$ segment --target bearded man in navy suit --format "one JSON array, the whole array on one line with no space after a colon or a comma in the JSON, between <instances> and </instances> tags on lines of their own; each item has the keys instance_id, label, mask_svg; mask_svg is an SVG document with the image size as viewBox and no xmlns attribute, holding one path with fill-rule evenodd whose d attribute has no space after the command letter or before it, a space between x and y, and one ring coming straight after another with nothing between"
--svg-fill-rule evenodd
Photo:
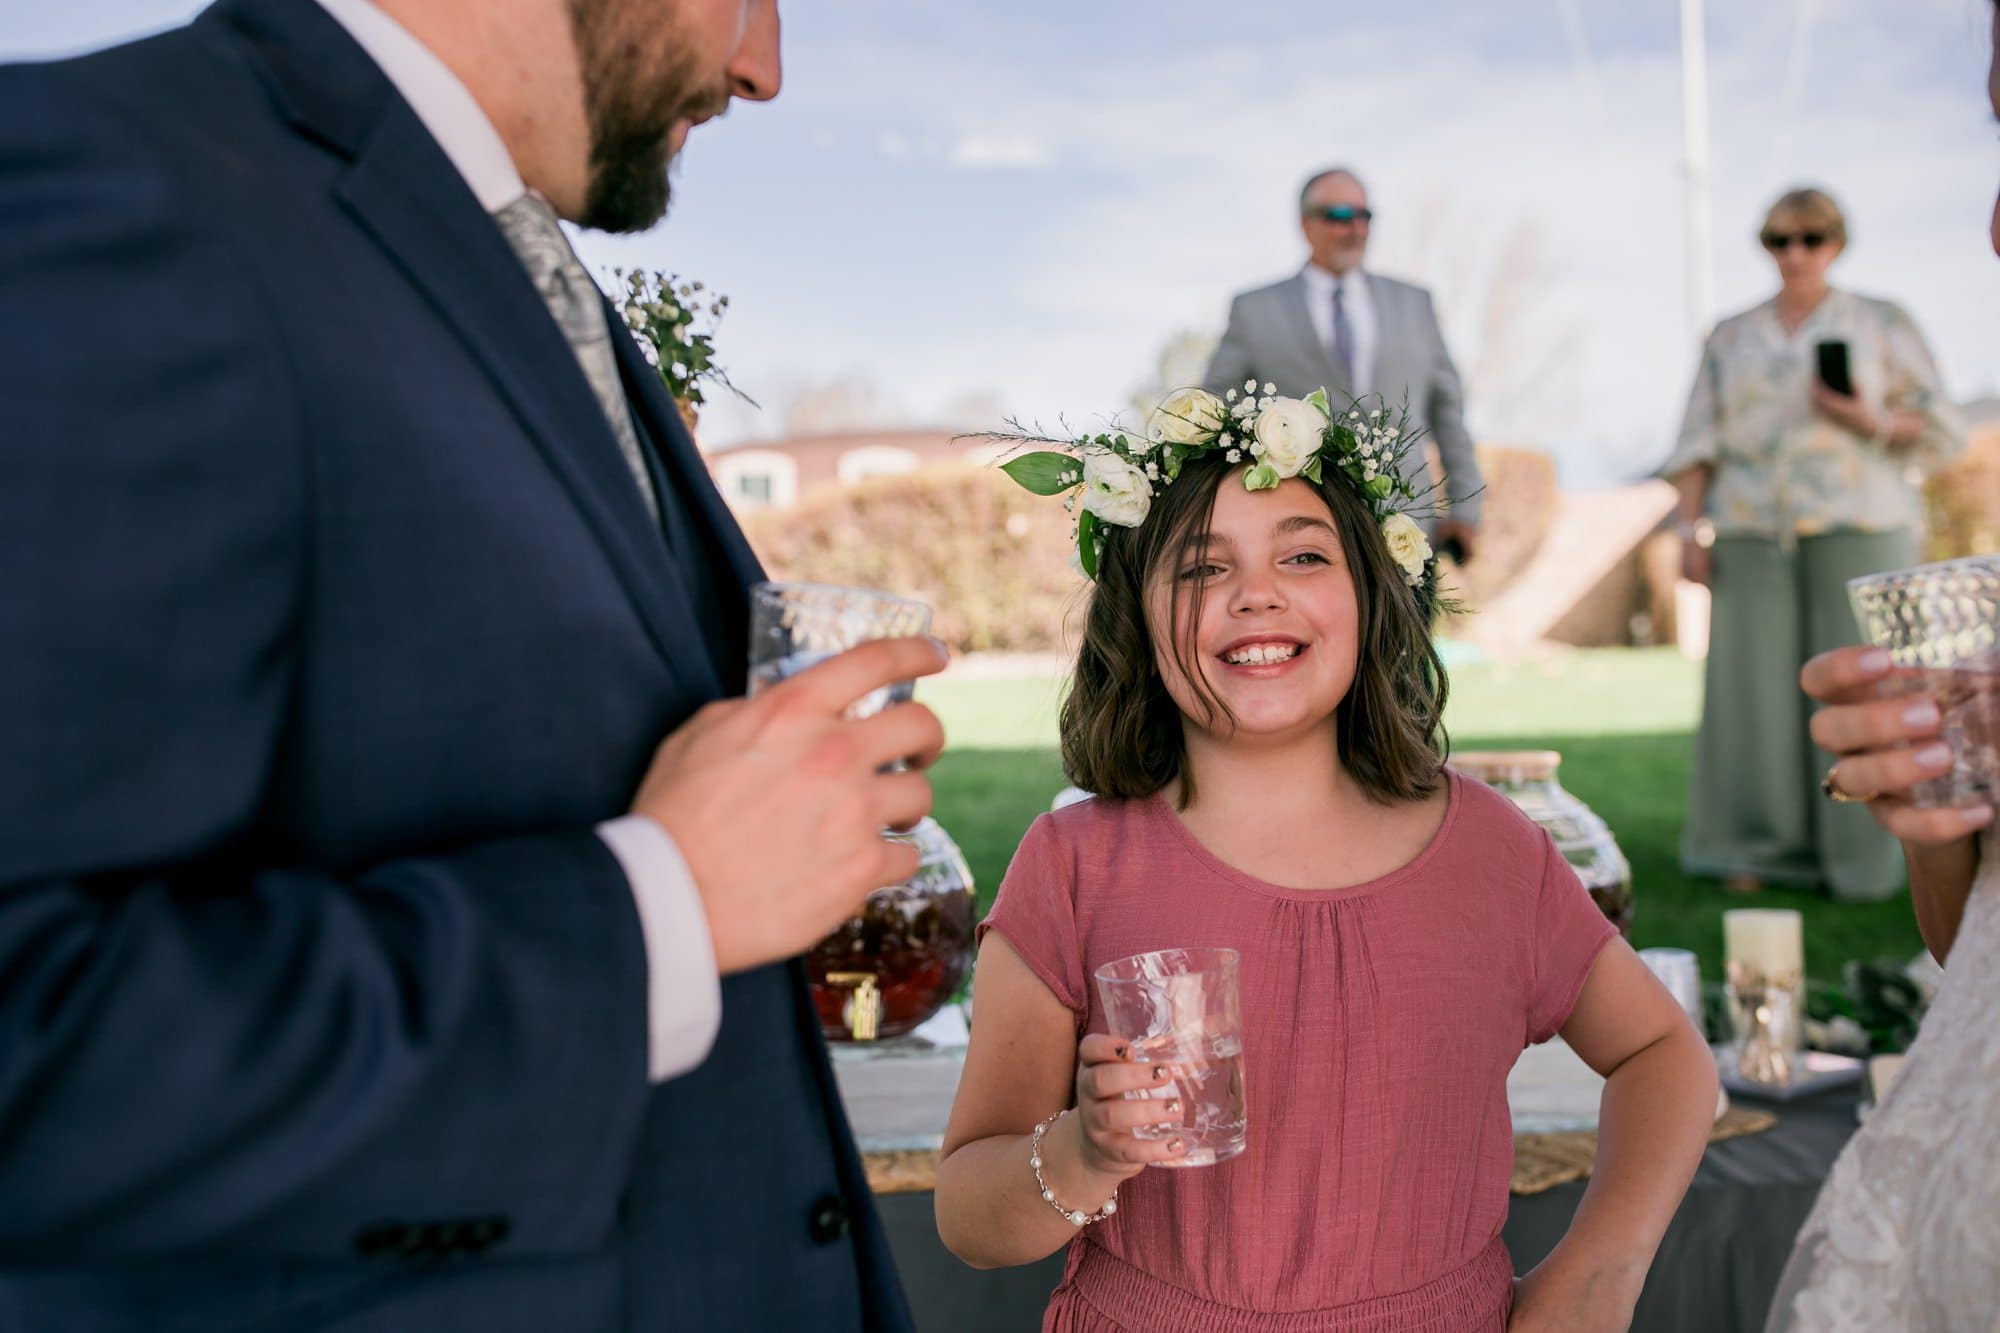
<instances>
[{"instance_id":1,"label":"bearded man in navy suit","mask_svg":"<svg viewBox=\"0 0 2000 1333\"><path fill-rule=\"evenodd\" d=\"M0 1058L0 1329L44 1331L899 1329L909 1324L795 959L875 888L913 872L915 852L879 836L924 814L940 728L919 704L849 721L852 700L943 665L929 640L874 643L744 701L746 588L760 574L657 378L586 276L556 222L641 230L665 211L668 160L703 119L780 87L776 0L222 0L184 29L71 61L0 68Z\"/></svg>"}]
</instances>

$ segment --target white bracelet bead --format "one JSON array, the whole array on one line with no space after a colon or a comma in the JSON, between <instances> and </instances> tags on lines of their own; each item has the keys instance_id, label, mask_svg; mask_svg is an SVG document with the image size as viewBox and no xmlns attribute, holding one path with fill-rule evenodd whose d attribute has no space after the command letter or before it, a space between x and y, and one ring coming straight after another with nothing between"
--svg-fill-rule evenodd
<instances>
[{"instance_id":1,"label":"white bracelet bead","mask_svg":"<svg viewBox=\"0 0 2000 1333\"><path fill-rule=\"evenodd\" d=\"M1067 1113L1067 1108L1050 1116L1035 1127L1032 1133L1030 1164L1042 1199L1057 1211L1076 1228L1107 1220L1117 1212L1117 1188L1095 1214L1066 1208L1057 1199L1042 1174L1043 1160L1041 1149L1043 1138L1049 1127L1063 1115Z\"/></svg>"}]
</instances>

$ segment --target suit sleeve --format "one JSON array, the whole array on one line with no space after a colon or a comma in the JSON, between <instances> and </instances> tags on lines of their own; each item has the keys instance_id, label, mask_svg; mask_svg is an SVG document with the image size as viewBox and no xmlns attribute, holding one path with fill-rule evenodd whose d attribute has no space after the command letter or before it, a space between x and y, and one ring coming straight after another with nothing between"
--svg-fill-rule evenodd
<instances>
[{"instance_id":1,"label":"suit sleeve","mask_svg":"<svg viewBox=\"0 0 2000 1333\"><path fill-rule=\"evenodd\" d=\"M1244 296L1239 296L1232 301L1226 328L1211 358L1203 378L1203 387L1209 392L1220 395L1233 388L1240 391L1246 381L1256 373L1251 351Z\"/></svg>"},{"instance_id":2,"label":"suit sleeve","mask_svg":"<svg viewBox=\"0 0 2000 1333\"><path fill-rule=\"evenodd\" d=\"M64 89L56 73L0 71L0 592L0 1264L154 1259L190 1251L344 1259L384 1224L483 1221L506 1253L573 1253L598 1246L611 1230L647 1095L646 956L631 894L614 856L590 828L516 837L331 873L305 867L267 832L273 773L286 763L308 540L310 467L305 428L269 296L251 285L210 215L131 127Z\"/></svg>"},{"instance_id":3,"label":"suit sleeve","mask_svg":"<svg viewBox=\"0 0 2000 1333\"><path fill-rule=\"evenodd\" d=\"M1428 291L1423 293L1424 321L1431 343L1428 418L1445 476L1445 496L1450 505L1450 518L1475 525L1479 520L1483 481L1473 441L1465 425L1463 393L1460 377L1447 347Z\"/></svg>"}]
</instances>

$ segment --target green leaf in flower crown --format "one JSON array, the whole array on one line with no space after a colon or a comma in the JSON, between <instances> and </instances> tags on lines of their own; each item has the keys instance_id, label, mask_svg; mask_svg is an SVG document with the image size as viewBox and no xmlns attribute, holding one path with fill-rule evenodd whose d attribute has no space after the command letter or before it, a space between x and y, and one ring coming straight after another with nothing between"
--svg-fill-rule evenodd
<instances>
[{"instance_id":1,"label":"green leaf in flower crown","mask_svg":"<svg viewBox=\"0 0 2000 1333\"><path fill-rule=\"evenodd\" d=\"M1316 453L1301 471L1301 475L1316 485L1322 484L1322 458Z\"/></svg>"},{"instance_id":2,"label":"green leaf in flower crown","mask_svg":"<svg viewBox=\"0 0 2000 1333\"><path fill-rule=\"evenodd\" d=\"M1389 475L1379 475L1367 484L1366 491L1370 499L1379 500L1388 496L1394 488L1394 481Z\"/></svg>"},{"instance_id":3,"label":"green leaf in flower crown","mask_svg":"<svg viewBox=\"0 0 2000 1333\"><path fill-rule=\"evenodd\" d=\"M1188 451L1178 445L1169 444L1162 446L1162 469L1168 483L1177 480Z\"/></svg>"},{"instance_id":4,"label":"green leaf in flower crown","mask_svg":"<svg viewBox=\"0 0 2000 1333\"><path fill-rule=\"evenodd\" d=\"M1266 463L1259 463L1245 474L1244 484L1246 490L1255 491L1278 487L1281 479L1273 467Z\"/></svg>"},{"instance_id":5,"label":"green leaf in flower crown","mask_svg":"<svg viewBox=\"0 0 2000 1333\"><path fill-rule=\"evenodd\" d=\"M1012 479L1029 491L1040 496L1055 496L1072 488L1081 480L1081 463L1069 454L1051 451L1040 451L1021 455L1000 465Z\"/></svg>"},{"instance_id":6,"label":"green leaf in flower crown","mask_svg":"<svg viewBox=\"0 0 2000 1333\"><path fill-rule=\"evenodd\" d=\"M1086 510L1080 514L1077 533L1079 557L1085 575L1095 581L1097 573L1097 552L1099 520L1093 512Z\"/></svg>"},{"instance_id":7,"label":"green leaf in flower crown","mask_svg":"<svg viewBox=\"0 0 2000 1333\"><path fill-rule=\"evenodd\" d=\"M1335 424L1331 431L1334 441L1339 452L1343 454L1354 454L1358 447L1356 439L1351 429L1343 424Z\"/></svg>"},{"instance_id":8,"label":"green leaf in flower crown","mask_svg":"<svg viewBox=\"0 0 2000 1333\"><path fill-rule=\"evenodd\" d=\"M1304 401L1319 410L1323 416L1331 418L1332 414L1329 405L1326 390L1322 386L1306 397Z\"/></svg>"}]
</instances>

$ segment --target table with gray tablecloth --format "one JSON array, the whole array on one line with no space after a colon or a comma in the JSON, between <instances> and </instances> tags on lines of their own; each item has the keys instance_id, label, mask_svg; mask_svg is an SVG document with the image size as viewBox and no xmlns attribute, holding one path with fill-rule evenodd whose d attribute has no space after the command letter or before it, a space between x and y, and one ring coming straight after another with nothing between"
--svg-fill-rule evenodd
<instances>
[{"instance_id":1,"label":"table with gray tablecloth","mask_svg":"<svg viewBox=\"0 0 2000 1333\"><path fill-rule=\"evenodd\" d=\"M1850 1088L1774 1108L1780 1123L1763 1134L1711 1144L1656 1259L1633 1325L1634 1333L1728 1333L1759 1330L1790 1246L1841 1148L1857 1127L1858 1090ZM987 1272L972 1270L946 1251L937 1237L930 1191L883 1194L877 1200L920 1329L925 1333L1015 1333L1036 1329L1048 1294L1061 1275L1062 1252L1031 1266ZM1579 1182L1512 1199L1504 1234L1519 1273L1532 1268L1562 1238L1586 1184Z\"/></svg>"}]
</instances>

